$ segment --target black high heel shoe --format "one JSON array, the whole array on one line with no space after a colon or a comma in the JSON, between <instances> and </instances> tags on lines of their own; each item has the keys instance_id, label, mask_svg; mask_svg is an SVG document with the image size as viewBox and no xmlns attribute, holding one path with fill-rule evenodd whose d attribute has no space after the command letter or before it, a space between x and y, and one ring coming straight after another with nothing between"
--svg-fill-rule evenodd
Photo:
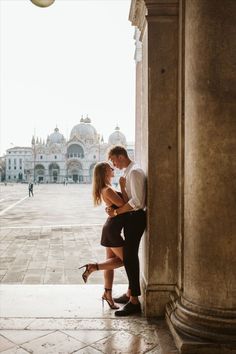
<instances>
[{"instance_id":1,"label":"black high heel shoe","mask_svg":"<svg viewBox=\"0 0 236 354\"><path fill-rule=\"evenodd\" d=\"M110 308L115 310L120 308L118 307L120 306L115 305L114 301L112 299L108 299L106 295L107 292L111 292L112 290L113 289L109 289L105 288L105 293L102 297L102 303L104 308L104 299L107 302Z\"/></svg>"},{"instance_id":2,"label":"black high heel shoe","mask_svg":"<svg viewBox=\"0 0 236 354\"><path fill-rule=\"evenodd\" d=\"M88 278L91 273L92 273L90 269L91 269L91 267L95 266L96 270L99 270L98 264L96 263L92 264L87 264L80 267L77 269L81 269L85 267L86 268L84 272L82 273L82 277L84 281L84 283L86 283Z\"/></svg>"}]
</instances>

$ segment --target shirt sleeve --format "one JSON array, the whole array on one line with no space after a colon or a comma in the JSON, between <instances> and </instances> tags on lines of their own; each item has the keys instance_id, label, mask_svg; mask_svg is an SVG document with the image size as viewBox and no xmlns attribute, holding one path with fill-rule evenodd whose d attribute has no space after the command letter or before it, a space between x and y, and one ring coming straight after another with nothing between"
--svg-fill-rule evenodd
<instances>
[{"instance_id":1,"label":"shirt sleeve","mask_svg":"<svg viewBox=\"0 0 236 354\"><path fill-rule=\"evenodd\" d=\"M143 204L143 200L145 196L146 180L145 176L142 170L135 169L137 170L132 170L130 174L130 183L131 193L131 197L128 202L133 209L136 210L142 208Z\"/></svg>"}]
</instances>

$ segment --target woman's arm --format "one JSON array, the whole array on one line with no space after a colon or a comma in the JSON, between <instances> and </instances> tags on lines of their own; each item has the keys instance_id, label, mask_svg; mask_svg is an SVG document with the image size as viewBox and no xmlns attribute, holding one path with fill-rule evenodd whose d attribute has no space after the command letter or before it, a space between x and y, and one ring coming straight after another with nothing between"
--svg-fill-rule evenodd
<instances>
[{"instance_id":1,"label":"woman's arm","mask_svg":"<svg viewBox=\"0 0 236 354\"><path fill-rule=\"evenodd\" d=\"M125 203L125 201L120 197L118 193L117 193L111 188L107 188L102 191L102 196L104 201L108 206L108 204L112 205L113 204L119 207L123 206Z\"/></svg>"}]
</instances>

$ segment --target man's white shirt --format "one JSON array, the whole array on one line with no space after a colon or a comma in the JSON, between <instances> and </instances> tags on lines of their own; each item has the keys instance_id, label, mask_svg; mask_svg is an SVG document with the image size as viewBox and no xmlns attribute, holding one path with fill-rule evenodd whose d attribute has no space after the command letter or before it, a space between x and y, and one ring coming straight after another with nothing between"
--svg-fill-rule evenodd
<instances>
[{"instance_id":1,"label":"man's white shirt","mask_svg":"<svg viewBox=\"0 0 236 354\"><path fill-rule=\"evenodd\" d=\"M135 210L144 209L146 204L146 177L143 170L134 162L131 162L128 166L124 171L124 176L126 179L126 191L129 199L128 202L133 209Z\"/></svg>"}]
</instances>

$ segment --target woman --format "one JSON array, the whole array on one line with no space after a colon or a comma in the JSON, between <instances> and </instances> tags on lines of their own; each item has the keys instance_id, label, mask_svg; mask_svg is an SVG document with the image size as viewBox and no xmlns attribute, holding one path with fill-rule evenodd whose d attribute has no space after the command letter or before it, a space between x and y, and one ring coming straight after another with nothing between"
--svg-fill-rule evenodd
<instances>
[{"instance_id":1,"label":"woman","mask_svg":"<svg viewBox=\"0 0 236 354\"><path fill-rule=\"evenodd\" d=\"M101 263L87 264L79 268L80 269L84 267L86 268L82 275L83 280L86 284L88 278L91 273L97 270L104 270L105 291L101 299L107 301L107 302L111 309L118 309L119 307L115 305L112 296L112 287L114 274L113 269L123 266L123 247L124 241L121 235L121 231L124 224L124 214L112 218L108 217L103 227L101 239L101 245L106 247L106 261ZM95 207L99 205L104 201L107 207L117 208L122 206L129 200L125 190L125 178L121 177L119 182L120 184L121 192L118 192L113 189L111 185L111 178L114 177L114 169L106 162L102 162L95 165L93 176L93 198Z\"/></svg>"}]
</instances>

